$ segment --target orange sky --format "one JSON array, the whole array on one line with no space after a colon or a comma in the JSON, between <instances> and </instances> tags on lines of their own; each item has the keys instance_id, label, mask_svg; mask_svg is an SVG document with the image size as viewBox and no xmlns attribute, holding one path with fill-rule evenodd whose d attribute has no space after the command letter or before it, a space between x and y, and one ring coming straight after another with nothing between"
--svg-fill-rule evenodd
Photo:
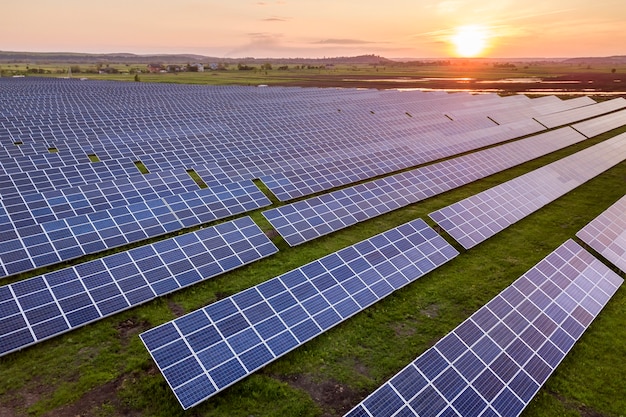
<instances>
[{"instance_id":1,"label":"orange sky","mask_svg":"<svg viewBox=\"0 0 626 417\"><path fill-rule=\"evenodd\" d=\"M376 54L391 58L427 57L441 58L459 55L450 42L459 26L480 26L488 47L479 54L490 57L558 57L626 55L626 0L385 0L130 0L37 0L15 1L3 0L0 15L0 50L9 51L75 52L192 53L221 57L313 57Z\"/></svg>"}]
</instances>

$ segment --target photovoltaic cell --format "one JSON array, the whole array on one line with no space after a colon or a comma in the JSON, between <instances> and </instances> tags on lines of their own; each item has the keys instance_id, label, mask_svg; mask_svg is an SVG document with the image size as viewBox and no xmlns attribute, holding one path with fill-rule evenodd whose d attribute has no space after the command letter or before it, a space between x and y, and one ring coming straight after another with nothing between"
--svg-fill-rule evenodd
<instances>
[{"instance_id":1,"label":"photovoltaic cell","mask_svg":"<svg viewBox=\"0 0 626 417\"><path fill-rule=\"evenodd\" d=\"M143 333L140 336L183 408L188 409L378 301L397 289L406 285L458 255L457 251L438 235L422 219L417 219L293 270L282 275Z\"/></svg>"},{"instance_id":2,"label":"photovoltaic cell","mask_svg":"<svg viewBox=\"0 0 626 417\"><path fill-rule=\"evenodd\" d=\"M434 164L294 203L265 211L263 214L291 247L357 223L433 196L562 148L584 140L585 136L567 127L525 139Z\"/></svg>"},{"instance_id":3,"label":"photovoltaic cell","mask_svg":"<svg viewBox=\"0 0 626 417\"><path fill-rule=\"evenodd\" d=\"M52 337L193 284L210 278L272 254L278 250L249 216L238 219L106 257L0 287L0 356Z\"/></svg>"},{"instance_id":4,"label":"photovoltaic cell","mask_svg":"<svg viewBox=\"0 0 626 417\"><path fill-rule=\"evenodd\" d=\"M623 271L626 272L626 196L624 196L583 228L575 235Z\"/></svg>"},{"instance_id":5,"label":"photovoltaic cell","mask_svg":"<svg viewBox=\"0 0 626 417\"><path fill-rule=\"evenodd\" d=\"M428 215L465 248L469 249L587 181L626 159L626 133L615 137L480 193L434 212Z\"/></svg>"},{"instance_id":6,"label":"photovoltaic cell","mask_svg":"<svg viewBox=\"0 0 626 417\"><path fill-rule=\"evenodd\" d=\"M623 282L621 278L572 240L568 240L442 339L375 391L348 413L346 417L369 416L407 416L434 417L440 415L518 417Z\"/></svg>"}]
</instances>

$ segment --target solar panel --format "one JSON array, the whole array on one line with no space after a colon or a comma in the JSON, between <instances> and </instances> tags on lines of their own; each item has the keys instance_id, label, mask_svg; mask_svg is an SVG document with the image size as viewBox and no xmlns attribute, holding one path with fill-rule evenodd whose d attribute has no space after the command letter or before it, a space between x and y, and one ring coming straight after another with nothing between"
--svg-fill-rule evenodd
<instances>
[{"instance_id":1,"label":"solar panel","mask_svg":"<svg viewBox=\"0 0 626 417\"><path fill-rule=\"evenodd\" d=\"M431 213L429 216L464 247L468 249L478 244L514 223L615 165L626 159L626 134L622 134L497 186Z\"/></svg>"},{"instance_id":2,"label":"solar panel","mask_svg":"<svg viewBox=\"0 0 626 417\"><path fill-rule=\"evenodd\" d=\"M485 416L518 417L623 282L621 278L573 241L568 240L424 353L375 391L348 413L345 417L386 416L415 416L424 417L447 416Z\"/></svg>"},{"instance_id":3,"label":"solar panel","mask_svg":"<svg viewBox=\"0 0 626 417\"><path fill-rule=\"evenodd\" d=\"M261 179L271 192L281 201L286 201L366 179L411 167L424 163L465 152L544 130L538 123L532 120L523 120L507 125L503 125L447 136L438 135L433 137L419 138L413 141L412 146L399 147L389 151L375 153L370 156L358 156L347 160L331 161L316 166L262 176Z\"/></svg>"},{"instance_id":4,"label":"solar panel","mask_svg":"<svg viewBox=\"0 0 626 417\"><path fill-rule=\"evenodd\" d=\"M13 223L16 228L90 213L171 196L199 190L199 186L185 170L180 170L161 173L152 173L139 177L125 177L114 180L38 193L31 193L24 196L17 195L12 197L5 196L0 202L6 209Z\"/></svg>"},{"instance_id":5,"label":"solar panel","mask_svg":"<svg viewBox=\"0 0 626 417\"><path fill-rule=\"evenodd\" d=\"M572 109L561 112L535 117L537 121L548 128L552 128L576 122L618 110L626 107L626 99L620 97L610 100L582 107Z\"/></svg>"},{"instance_id":6,"label":"solar panel","mask_svg":"<svg viewBox=\"0 0 626 417\"><path fill-rule=\"evenodd\" d=\"M592 137L626 125L626 110L622 110L617 112L602 116L572 125L572 127L583 134L588 137Z\"/></svg>"},{"instance_id":7,"label":"solar panel","mask_svg":"<svg viewBox=\"0 0 626 417\"><path fill-rule=\"evenodd\" d=\"M583 228L575 235L623 271L626 272L626 196L624 196Z\"/></svg>"},{"instance_id":8,"label":"solar panel","mask_svg":"<svg viewBox=\"0 0 626 417\"><path fill-rule=\"evenodd\" d=\"M585 139L581 134L568 127L532 137L416 169L305 200L265 211L263 214L291 247L382 214L433 196L573 144Z\"/></svg>"},{"instance_id":9,"label":"solar panel","mask_svg":"<svg viewBox=\"0 0 626 417\"><path fill-rule=\"evenodd\" d=\"M205 189L110 209L61 219L40 224L33 224L14 229L8 216L0 216L0 224L4 232L3 240L0 244L0 263L8 275L19 273L109 249L235 215L271 204L270 200L256 186L251 180L227 185ZM59 200L57 207L71 199L61 195L51 201ZM40 203L40 208L45 210L50 202L34 201ZM8 207L20 207L26 204L15 204Z\"/></svg>"},{"instance_id":10,"label":"solar panel","mask_svg":"<svg viewBox=\"0 0 626 417\"><path fill-rule=\"evenodd\" d=\"M0 356L39 342L185 287L210 278L275 253L277 249L251 218L246 217L109 256L0 287Z\"/></svg>"},{"instance_id":11,"label":"solar panel","mask_svg":"<svg viewBox=\"0 0 626 417\"><path fill-rule=\"evenodd\" d=\"M458 255L457 251L438 235L420 218L346 248L208 306L143 333L140 336L183 408L187 409L206 399L383 298L395 290L406 285Z\"/></svg>"}]
</instances>

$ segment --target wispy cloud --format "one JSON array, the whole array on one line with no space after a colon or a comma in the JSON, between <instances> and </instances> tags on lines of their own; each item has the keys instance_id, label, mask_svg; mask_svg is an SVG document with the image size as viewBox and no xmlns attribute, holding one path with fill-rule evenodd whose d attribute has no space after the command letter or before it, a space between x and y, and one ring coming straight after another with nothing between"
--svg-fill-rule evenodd
<instances>
[{"instance_id":1,"label":"wispy cloud","mask_svg":"<svg viewBox=\"0 0 626 417\"><path fill-rule=\"evenodd\" d=\"M350 39L336 39L330 38L332 39L326 39L313 42L314 44L335 45L351 45L372 44L376 43L378 42L366 41L368 40Z\"/></svg>"},{"instance_id":2,"label":"wispy cloud","mask_svg":"<svg viewBox=\"0 0 626 417\"><path fill-rule=\"evenodd\" d=\"M274 16L272 17L261 19L261 21L268 22L285 22L291 19L287 18Z\"/></svg>"}]
</instances>

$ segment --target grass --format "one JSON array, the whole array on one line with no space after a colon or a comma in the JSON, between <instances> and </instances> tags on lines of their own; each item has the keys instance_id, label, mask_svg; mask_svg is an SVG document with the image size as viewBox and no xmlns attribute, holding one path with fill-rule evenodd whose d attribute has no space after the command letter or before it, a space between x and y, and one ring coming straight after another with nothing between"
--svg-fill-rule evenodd
<instances>
[{"instance_id":1,"label":"grass","mask_svg":"<svg viewBox=\"0 0 626 417\"><path fill-rule=\"evenodd\" d=\"M293 248L279 238L273 238L281 252L271 257L26 349L0 358L0 414L39 416L49 413L96 416L123 414L153 416L308 416L340 416L484 304L623 195L626 188L626 162L621 163L562 197L412 284L400 290L214 397L187 412L183 411L138 338L140 332L245 289L332 252L419 217L429 221L428 213L573 153L616 134L612 132L570 147L457 189ZM594 416L616 417L625 415L624 376L626 372L626 328L623 324L623 313L626 309L626 290L620 289L526 410L523 417ZM263 229L270 229L259 210L250 214Z\"/></svg>"}]
</instances>

